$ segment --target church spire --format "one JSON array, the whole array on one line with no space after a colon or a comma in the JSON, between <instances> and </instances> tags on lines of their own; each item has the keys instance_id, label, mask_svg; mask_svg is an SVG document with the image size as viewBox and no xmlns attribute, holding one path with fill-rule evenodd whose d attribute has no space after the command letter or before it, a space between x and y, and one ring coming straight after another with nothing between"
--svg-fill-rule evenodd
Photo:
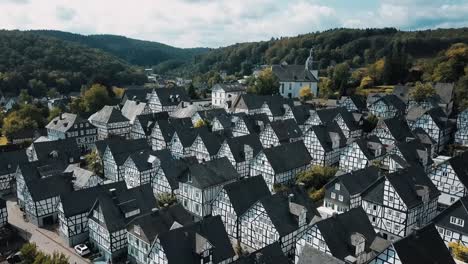
<instances>
[{"instance_id":1,"label":"church spire","mask_svg":"<svg viewBox=\"0 0 468 264\"><path fill-rule=\"evenodd\" d=\"M305 69L309 71L312 71L313 69L313 48L311 48L310 51L309 56L306 61L305 65Z\"/></svg>"}]
</instances>

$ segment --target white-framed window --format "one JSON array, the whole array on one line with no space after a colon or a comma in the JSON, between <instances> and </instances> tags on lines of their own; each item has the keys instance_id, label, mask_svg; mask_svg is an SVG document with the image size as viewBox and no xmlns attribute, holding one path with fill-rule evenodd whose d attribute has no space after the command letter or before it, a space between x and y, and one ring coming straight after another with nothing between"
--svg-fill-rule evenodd
<instances>
[{"instance_id":1,"label":"white-framed window","mask_svg":"<svg viewBox=\"0 0 468 264\"><path fill-rule=\"evenodd\" d=\"M444 234L444 229L439 227L440 228L437 228L439 233L442 235Z\"/></svg>"},{"instance_id":2,"label":"white-framed window","mask_svg":"<svg viewBox=\"0 0 468 264\"><path fill-rule=\"evenodd\" d=\"M452 232L450 230L446 230L445 233L446 236L450 236L451 237L452 236Z\"/></svg>"},{"instance_id":3,"label":"white-framed window","mask_svg":"<svg viewBox=\"0 0 468 264\"><path fill-rule=\"evenodd\" d=\"M340 184L339 183L335 183L335 190L339 191L340 189Z\"/></svg>"},{"instance_id":4,"label":"white-framed window","mask_svg":"<svg viewBox=\"0 0 468 264\"><path fill-rule=\"evenodd\" d=\"M340 195L338 196L338 200L342 202L343 201L343 197L344 196Z\"/></svg>"},{"instance_id":5,"label":"white-framed window","mask_svg":"<svg viewBox=\"0 0 468 264\"><path fill-rule=\"evenodd\" d=\"M451 216L450 219L450 223L455 225L463 227L464 225L464 220L456 217Z\"/></svg>"},{"instance_id":6,"label":"white-framed window","mask_svg":"<svg viewBox=\"0 0 468 264\"><path fill-rule=\"evenodd\" d=\"M336 194L333 192L331 192L331 197L332 199L336 199Z\"/></svg>"}]
</instances>

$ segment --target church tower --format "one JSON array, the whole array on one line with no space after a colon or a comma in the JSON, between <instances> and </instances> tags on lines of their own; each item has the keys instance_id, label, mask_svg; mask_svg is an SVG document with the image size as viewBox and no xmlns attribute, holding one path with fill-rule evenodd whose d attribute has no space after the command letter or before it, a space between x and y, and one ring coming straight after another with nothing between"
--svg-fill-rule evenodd
<instances>
[{"instance_id":1,"label":"church tower","mask_svg":"<svg viewBox=\"0 0 468 264\"><path fill-rule=\"evenodd\" d=\"M318 80L318 70L314 69L313 52L313 48L311 48L310 51L309 57L307 59L305 63L305 69L313 74L316 79Z\"/></svg>"}]
</instances>

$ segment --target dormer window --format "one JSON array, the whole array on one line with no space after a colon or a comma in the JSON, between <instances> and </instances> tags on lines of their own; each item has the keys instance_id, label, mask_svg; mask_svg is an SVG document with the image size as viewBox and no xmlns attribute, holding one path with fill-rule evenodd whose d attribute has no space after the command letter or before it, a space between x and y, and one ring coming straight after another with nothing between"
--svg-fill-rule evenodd
<instances>
[{"instance_id":1,"label":"dormer window","mask_svg":"<svg viewBox=\"0 0 468 264\"><path fill-rule=\"evenodd\" d=\"M450 223L461 227L464 227L464 220L456 217L451 216L450 219Z\"/></svg>"},{"instance_id":2,"label":"dormer window","mask_svg":"<svg viewBox=\"0 0 468 264\"><path fill-rule=\"evenodd\" d=\"M138 235L141 235L141 230L139 226L134 226L134 233Z\"/></svg>"},{"instance_id":3,"label":"dormer window","mask_svg":"<svg viewBox=\"0 0 468 264\"><path fill-rule=\"evenodd\" d=\"M339 183L335 183L335 190L339 191L340 189L340 184Z\"/></svg>"}]
</instances>

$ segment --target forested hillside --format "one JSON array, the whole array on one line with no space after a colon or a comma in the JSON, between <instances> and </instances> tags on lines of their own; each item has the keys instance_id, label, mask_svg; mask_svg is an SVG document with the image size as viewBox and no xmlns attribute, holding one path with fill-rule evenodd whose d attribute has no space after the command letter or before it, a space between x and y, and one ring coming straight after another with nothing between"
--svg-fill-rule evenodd
<instances>
[{"instance_id":1,"label":"forested hillside","mask_svg":"<svg viewBox=\"0 0 468 264\"><path fill-rule=\"evenodd\" d=\"M27 89L32 96L42 96L51 88L56 88L59 92L66 93L73 91L80 91L82 85L97 83L108 85L140 84L146 81L143 71L132 66L126 62L101 50L91 48L50 37L41 36L26 32L0 30L0 88L3 93L10 94L19 94L20 89Z\"/></svg>"},{"instance_id":2,"label":"forested hillside","mask_svg":"<svg viewBox=\"0 0 468 264\"><path fill-rule=\"evenodd\" d=\"M429 58L437 55L440 51L448 49L451 45L459 42L468 43L468 28L454 29L441 29L409 32L399 31L393 28L385 28L383 29L337 29L314 33L259 42L237 44L223 48L212 50L195 58L192 64L187 64L182 67L170 69L176 72L193 73L205 73L212 70L216 71L225 70L230 74L237 74L245 75L250 73L253 66L260 64L274 64L285 61L291 64L303 64L308 57L309 51L312 47L318 67L323 70L329 66L338 63L347 62L352 68L370 64L392 53L393 47L397 42L401 47L401 52L408 56L409 62L421 58Z\"/></svg>"},{"instance_id":3,"label":"forested hillside","mask_svg":"<svg viewBox=\"0 0 468 264\"><path fill-rule=\"evenodd\" d=\"M194 56L204 53L209 50L205 48L194 48L186 49L178 48L156 42L138 40L116 35L91 35L87 36L60 31L46 30L29 31L31 32L42 35L55 37L60 39L78 43L94 48L102 49L132 64L150 67L164 62L170 65L180 65L187 61L191 61Z\"/></svg>"}]
</instances>

